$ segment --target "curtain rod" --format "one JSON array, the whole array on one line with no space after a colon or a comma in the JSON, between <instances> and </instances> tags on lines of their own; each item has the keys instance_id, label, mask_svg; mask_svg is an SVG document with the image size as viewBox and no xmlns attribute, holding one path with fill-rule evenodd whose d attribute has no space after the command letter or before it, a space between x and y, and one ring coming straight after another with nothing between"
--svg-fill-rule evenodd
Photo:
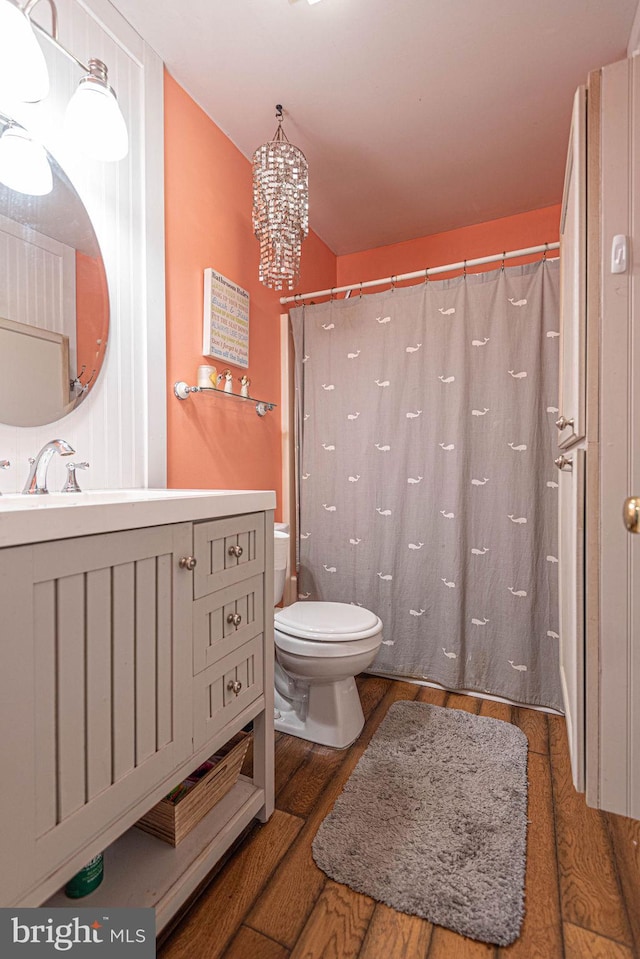
<instances>
[{"instance_id":1,"label":"curtain rod","mask_svg":"<svg viewBox=\"0 0 640 959\"><path fill-rule=\"evenodd\" d=\"M446 265L369 281L354 283L341 287L294 295L280 298L280 304L297 303L314 297L327 296L356 289L359 293L362 289L382 285L413 279L426 279L432 275L485 264L541 253L559 249L559 242L554 242L513 251L505 252Z\"/></svg>"}]
</instances>

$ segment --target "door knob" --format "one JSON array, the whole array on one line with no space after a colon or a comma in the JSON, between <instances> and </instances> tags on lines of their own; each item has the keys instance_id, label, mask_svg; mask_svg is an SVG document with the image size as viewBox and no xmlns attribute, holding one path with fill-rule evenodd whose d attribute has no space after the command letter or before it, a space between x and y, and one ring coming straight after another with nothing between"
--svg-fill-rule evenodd
<instances>
[{"instance_id":1,"label":"door knob","mask_svg":"<svg viewBox=\"0 0 640 959\"><path fill-rule=\"evenodd\" d=\"M243 548L238 545L230 546L228 550L229 555L234 556L237 558L241 557L243 553Z\"/></svg>"},{"instance_id":2,"label":"door knob","mask_svg":"<svg viewBox=\"0 0 640 959\"><path fill-rule=\"evenodd\" d=\"M242 682L235 680L230 680L227 684L227 689L232 692L237 696L240 692L242 688Z\"/></svg>"},{"instance_id":3,"label":"door knob","mask_svg":"<svg viewBox=\"0 0 640 959\"><path fill-rule=\"evenodd\" d=\"M179 567L190 571L194 569L197 563L196 558L191 556L180 557L179 563Z\"/></svg>"},{"instance_id":4,"label":"door knob","mask_svg":"<svg viewBox=\"0 0 640 959\"><path fill-rule=\"evenodd\" d=\"M562 416L554 422L560 432L570 426L573 428L574 424L574 419Z\"/></svg>"},{"instance_id":5,"label":"door knob","mask_svg":"<svg viewBox=\"0 0 640 959\"><path fill-rule=\"evenodd\" d=\"M572 471L573 465L573 461L572 457L568 457L563 455L561 455L554 460L555 464L559 470Z\"/></svg>"},{"instance_id":6,"label":"door knob","mask_svg":"<svg viewBox=\"0 0 640 959\"><path fill-rule=\"evenodd\" d=\"M227 617L227 622L237 627L239 626L242 620L241 614L237 613L229 613Z\"/></svg>"},{"instance_id":7,"label":"door knob","mask_svg":"<svg viewBox=\"0 0 640 959\"><path fill-rule=\"evenodd\" d=\"M640 497L629 497L624 501L623 510L623 517L624 523L628 531L632 533L640 533Z\"/></svg>"}]
</instances>

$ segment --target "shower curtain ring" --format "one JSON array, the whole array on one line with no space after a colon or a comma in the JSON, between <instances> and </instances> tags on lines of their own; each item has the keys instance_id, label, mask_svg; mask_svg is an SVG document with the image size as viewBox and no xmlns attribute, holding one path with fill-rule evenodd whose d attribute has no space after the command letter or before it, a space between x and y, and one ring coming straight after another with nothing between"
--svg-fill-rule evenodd
<instances>
[{"instance_id":1,"label":"shower curtain ring","mask_svg":"<svg viewBox=\"0 0 640 959\"><path fill-rule=\"evenodd\" d=\"M465 258L463 265L463 276L466 280L467 274L467 265L466 267L467 262Z\"/></svg>"},{"instance_id":2,"label":"shower curtain ring","mask_svg":"<svg viewBox=\"0 0 640 959\"><path fill-rule=\"evenodd\" d=\"M334 288L331 288L330 297L330 301L333 301L335 298L334 292Z\"/></svg>"},{"instance_id":3,"label":"shower curtain ring","mask_svg":"<svg viewBox=\"0 0 640 959\"><path fill-rule=\"evenodd\" d=\"M501 264L501 271L504 272L505 268L505 261L506 251L503 251L502 259Z\"/></svg>"},{"instance_id":4,"label":"shower curtain ring","mask_svg":"<svg viewBox=\"0 0 640 959\"><path fill-rule=\"evenodd\" d=\"M391 289L393 293L395 290L396 285L397 275L393 275L390 279L391 283Z\"/></svg>"},{"instance_id":5,"label":"shower curtain ring","mask_svg":"<svg viewBox=\"0 0 640 959\"><path fill-rule=\"evenodd\" d=\"M548 247L549 246L548 242L545 242L545 248L543 252L543 262L546 262L547 257Z\"/></svg>"},{"instance_id":6,"label":"shower curtain ring","mask_svg":"<svg viewBox=\"0 0 640 959\"><path fill-rule=\"evenodd\" d=\"M426 285L429 281L429 268L425 268L425 283Z\"/></svg>"},{"instance_id":7,"label":"shower curtain ring","mask_svg":"<svg viewBox=\"0 0 640 959\"><path fill-rule=\"evenodd\" d=\"M363 294L363 283L364 282L360 281L360 285L359 296L361 298Z\"/></svg>"}]
</instances>

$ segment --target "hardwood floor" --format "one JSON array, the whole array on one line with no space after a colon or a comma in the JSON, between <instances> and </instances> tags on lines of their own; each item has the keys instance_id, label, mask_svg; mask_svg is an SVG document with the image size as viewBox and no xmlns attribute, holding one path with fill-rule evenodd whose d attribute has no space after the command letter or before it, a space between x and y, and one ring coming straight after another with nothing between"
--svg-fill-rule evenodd
<instances>
[{"instance_id":1,"label":"hardwood floor","mask_svg":"<svg viewBox=\"0 0 640 959\"><path fill-rule=\"evenodd\" d=\"M276 811L268 823L256 827L160 948L158 959L629 959L640 958L640 822L590 809L572 787L564 719L539 712L376 677L359 677L358 682L367 723L360 737L348 750L336 751L277 733L276 746ZM477 713L517 724L529 739L529 816L524 925L519 939L508 948L493 947L461 936L416 917L404 915L328 879L313 863L310 842L393 701L414 700Z\"/></svg>"}]
</instances>

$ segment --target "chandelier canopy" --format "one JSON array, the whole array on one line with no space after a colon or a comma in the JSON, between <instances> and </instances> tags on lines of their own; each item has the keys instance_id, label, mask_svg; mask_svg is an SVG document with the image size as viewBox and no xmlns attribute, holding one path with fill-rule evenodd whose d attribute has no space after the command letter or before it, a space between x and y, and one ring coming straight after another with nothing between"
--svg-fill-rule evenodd
<instances>
[{"instance_id":1,"label":"chandelier canopy","mask_svg":"<svg viewBox=\"0 0 640 959\"><path fill-rule=\"evenodd\" d=\"M253 229L260 243L259 280L270 289L281 290L286 281L290 290L299 282L300 272L301 243L308 233L308 167L306 159L300 149L290 143L282 128L283 114L282 107L279 103L276 107L277 129L272 140L258 147L253 156Z\"/></svg>"}]
</instances>

